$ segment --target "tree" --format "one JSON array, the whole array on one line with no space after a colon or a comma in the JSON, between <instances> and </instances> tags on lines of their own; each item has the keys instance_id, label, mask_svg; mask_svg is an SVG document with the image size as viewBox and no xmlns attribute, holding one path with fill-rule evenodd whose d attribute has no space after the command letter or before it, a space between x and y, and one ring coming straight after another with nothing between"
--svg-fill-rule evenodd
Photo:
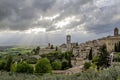
<instances>
[{"instance_id":1,"label":"tree","mask_svg":"<svg viewBox=\"0 0 120 80\"><path fill-rule=\"evenodd\" d=\"M30 57L26 59L26 62L30 64L36 64L37 60L38 59L34 57Z\"/></svg>"},{"instance_id":2,"label":"tree","mask_svg":"<svg viewBox=\"0 0 120 80\"><path fill-rule=\"evenodd\" d=\"M58 51L58 47L56 45L55 51Z\"/></svg>"},{"instance_id":3,"label":"tree","mask_svg":"<svg viewBox=\"0 0 120 80\"><path fill-rule=\"evenodd\" d=\"M118 43L118 52L120 52L120 40Z\"/></svg>"},{"instance_id":4,"label":"tree","mask_svg":"<svg viewBox=\"0 0 120 80\"><path fill-rule=\"evenodd\" d=\"M72 51L68 51L70 52L65 52L64 55L64 57L67 61L68 62L67 67L70 68L72 67L71 60L72 55Z\"/></svg>"},{"instance_id":5,"label":"tree","mask_svg":"<svg viewBox=\"0 0 120 80\"><path fill-rule=\"evenodd\" d=\"M52 63L52 69L57 70L61 70L62 66L61 62L56 60Z\"/></svg>"},{"instance_id":6,"label":"tree","mask_svg":"<svg viewBox=\"0 0 120 80\"><path fill-rule=\"evenodd\" d=\"M40 48L39 46L38 46L35 51L35 54L39 54Z\"/></svg>"},{"instance_id":7,"label":"tree","mask_svg":"<svg viewBox=\"0 0 120 80\"><path fill-rule=\"evenodd\" d=\"M32 50L32 53L35 54L39 54L40 50L40 47L38 46Z\"/></svg>"},{"instance_id":8,"label":"tree","mask_svg":"<svg viewBox=\"0 0 120 80\"><path fill-rule=\"evenodd\" d=\"M35 72L38 73L51 73L52 69L50 62L47 58L43 58L39 60L35 66Z\"/></svg>"},{"instance_id":9,"label":"tree","mask_svg":"<svg viewBox=\"0 0 120 80\"><path fill-rule=\"evenodd\" d=\"M91 63L89 62L85 62L84 67L85 70L89 69L91 65Z\"/></svg>"},{"instance_id":10,"label":"tree","mask_svg":"<svg viewBox=\"0 0 120 80\"><path fill-rule=\"evenodd\" d=\"M114 51L117 52L117 44L115 42Z\"/></svg>"},{"instance_id":11,"label":"tree","mask_svg":"<svg viewBox=\"0 0 120 80\"><path fill-rule=\"evenodd\" d=\"M98 69L101 68L106 68L110 66L109 63L109 53L107 51L106 45L103 45L102 47L101 45L99 57L97 65Z\"/></svg>"},{"instance_id":12,"label":"tree","mask_svg":"<svg viewBox=\"0 0 120 80\"><path fill-rule=\"evenodd\" d=\"M88 57L89 60L92 60L93 56L92 49L91 47Z\"/></svg>"},{"instance_id":13,"label":"tree","mask_svg":"<svg viewBox=\"0 0 120 80\"><path fill-rule=\"evenodd\" d=\"M79 45L77 41L76 44L77 47Z\"/></svg>"},{"instance_id":14,"label":"tree","mask_svg":"<svg viewBox=\"0 0 120 80\"><path fill-rule=\"evenodd\" d=\"M0 61L0 70L3 70L5 65L5 61L1 60Z\"/></svg>"},{"instance_id":15,"label":"tree","mask_svg":"<svg viewBox=\"0 0 120 80\"><path fill-rule=\"evenodd\" d=\"M115 53L116 52L120 52L120 41L116 43L115 42L114 48Z\"/></svg>"},{"instance_id":16,"label":"tree","mask_svg":"<svg viewBox=\"0 0 120 80\"><path fill-rule=\"evenodd\" d=\"M27 63L25 62L21 62L23 63L18 63L16 66L16 70L15 68L16 72L21 73L33 73L33 67Z\"/></svg>"},{"instance_id":17,"label":"tree","mask_svg":"<svg viewBox=\"0 0 120 80\"><path fill-rule=\"evenodd\" d=\"M92 63L96 65L98 64L99 56L95 56L92 60Z\"/></svg>"},{"instance_id":18,"label":"tree","mask_svg":"<svg viewBox=\"0 0 120 80\"><path fill-rule=\"evenodd\" d=\"M50 49L54 49L54 47L55 46L51 45Z\"/></svg>"},{"instance_id":19,"label":"tree","mask_svg":"<svg viewBox=\"0 0 120 80\"><path fill-rule=\"evenodd\" d=\"M63 59L62 62L62 70L64 70L68 68L68 61L65 59Z\"/></svg>"},{"instance_id":20,"label":"tree","mask_svg":"<svg viewBox=\"0 0 120 80\"><path fill-rule=\"evenodd\" d=\"M11 55L7 55L9 56L6 56L6 59L4 68L6 71L10 71L10 69L13 59Z\"/></svg>"}]
</instances>

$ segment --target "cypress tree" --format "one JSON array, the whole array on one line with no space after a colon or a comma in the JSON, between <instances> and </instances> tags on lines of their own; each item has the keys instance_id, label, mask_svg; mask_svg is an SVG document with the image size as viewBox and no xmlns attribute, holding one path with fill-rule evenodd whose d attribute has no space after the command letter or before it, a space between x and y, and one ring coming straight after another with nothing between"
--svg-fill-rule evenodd
<instances>
[{"instance_id":1,"label":"cypress tree","mask_svg":"<svg viewBox=\"0 0 120 80\"><path fill-rule=\"evenodd\" d=\"M119 45L120 44L116 43L116 52L120 51L119 50Z\"/></svg>"},{"instance_id":2,"label":"cypress tree","mask_svg":"<svg viewBox=\"0 0 120 80\"><path fill-rule=\"evenodd\" d=\"M117 52L117 44L115 43L114 47L114 51Z\"/></svg>"},{"instance_id":3,"label":"cypress tree","mask_svg":"<svg viewBox=\"0 0 120 80\"><path fill-rule=\"evenodd\" d=\"M108 54L106 45L104 45L100 48L100 52L98 61L97 66L99 70L100 66L102 68L106 68L110 66L109 61L108 57L109 59L109 52Z\"/></svg>"},{"instance_id":4,"label":"cypress tree","mask_svg":"<svg viewBox=\"0 0 120 80\"><path fill-rule=\"evenodd\" d=\"M90 60L92 60L93 56L92 53L92 49L91 47L88 58Z\"/></svg>"},{"instance_id":5,"label":"cypress tree","mask_svg":"<svg viewBox=\"0 0 120 80\"><path fill-rule=\"evenodd\" d=\"M118 43L118 52L120 52L120 40Z\"/></svg>"}]
</instances>

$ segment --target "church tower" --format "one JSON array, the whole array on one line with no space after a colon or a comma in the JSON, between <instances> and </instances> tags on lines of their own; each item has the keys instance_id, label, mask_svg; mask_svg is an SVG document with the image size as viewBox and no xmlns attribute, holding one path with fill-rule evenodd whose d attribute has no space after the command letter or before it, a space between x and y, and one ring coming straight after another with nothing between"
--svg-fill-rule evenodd
<instances>
[{"instance_id":1,"label":"church tower","mask_svg":"<svg viewBox=\"0 0 120 80\"><path fill-rule=\"evenodd\" d=\"M114 36L118 36L119 35L119 31L117 27L114 29Z\"/></svg>"},{"instance_id":2,"label":"church tower","mask_svg":"<svg viewBox=\"0 0 120 80\"><path fill-rule=\"evenodd\" d=\"M69 35L66 36L67 47L67 51L70 51L71 49L71 36Z\"/></svg>"}]
</instances>

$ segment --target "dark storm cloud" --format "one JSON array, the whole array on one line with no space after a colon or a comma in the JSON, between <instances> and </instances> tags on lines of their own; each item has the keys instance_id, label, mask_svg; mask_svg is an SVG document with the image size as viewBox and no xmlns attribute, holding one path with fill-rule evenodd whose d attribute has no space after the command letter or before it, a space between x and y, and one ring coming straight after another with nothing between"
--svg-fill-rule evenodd
<instances>
[{"instance_id":1,"label":"dark storm cloud","mask_svg":"<svg viewBox=\"0 0 120 80\"><path fill-rule=\"evenodd\" d=\"M18 3L17 3L13 0L0 0L0 20L2 20L7 17L11 15L12 13L12 11L16 11L17 10L17 6L20 6L18 4L20 0L18 0Z\"/></svg>"},{"instance_id":2,"label":"dark storm cloud","mask_svg":"<svg viewBox=\"0 0 120 80\"><path fill-rule=\"evenodd\" d=\"M56 0L34 0L33 5L34 7L38 9L43 9L41 10L45 11L51 7L52 7Z\"/></svg>"},{"instance_id":3,"label":"dark storm cloud","mask_svg":"<svg viewBox=\"0 0 120 80\"><path fill-rule=\"evenodd\" d=\"M55 0L0 0L0 26L1 30L7 30L5 29L16 30L26 30L30 28L34 28L34 26L31 26L32 22L37 19L40 15L44 14L47 9L49 9L54 2L53 1Z\"/></svg>"},{"instance_id":4,"label":"dark storm cloud","mask_svg":"<svg viewBox=\"0 0 120 80\"><path fill-rule=\"evenodd\" d=\"M120 19L116 20L116 21L112 19L117 15L119 15L120 11L119 4L115 3L114 5L104 6L100 7L96 6L97 5L93 2L87 2L87 3L79 7L80 8L76 7L79 5L75 6L74 5L74 10L72 11L72 9L71 7L71 12L74 12L73 13L72 15L76 14L75 15L75 16L80 15L82 15L82 17L78 17L82 20L80 22L76 22L76 21L71 22L71 24L67 25L66 28L74 28L78 26L83 27L84 27L86 31L96 33L101 33L106 32L110 31L109 32L113 30L115 26L119 27L119 23L118 23ZM85 24L85 26L80 26L83 24ZM68 14L70 15L69 12ZM65 15L64 13L63 15ZM68 26L70 27L67 27Z\"/></svg>"},{"instance_id":5,"label":"dark storm cloud","mask_svg":"<svg viewBox=\"0 0 120 80\"><path fill-rule=\"evenodd\" d=\"M118 23L120 19L119 18L115 19L112 19L117 15L119 16L120 11L119 4L118 4L120 1L116 1L118 2L111 5L103 6L95 3L96 0L0 0L0 30L7 30L5 29L13 30L27 30L27 29L36 27L41 28L45 28L47 32L48 31L67 30L68 30L76 28L80 27L78 28L84 27L86 31L98 33L96 32L102 32L107 29L108 29L109 26L110 31L113 27L118 26L119 28L119 23ZM75 16L75 19L80 19L80 21L73 20L68 24L60 28L56 25L53 25L58 22L63 21L67 18L72 17L70 16ZM50 19L43 19L39 20L40 16L44 17L48 17L48 18L53 16L57 14L59 14L60 15L52 20ZM38 22L36 23L33 22ZM84 26L82 25L85 24ZM105 30L102 30L103 29Z\"/></svg>"}]
</instances>

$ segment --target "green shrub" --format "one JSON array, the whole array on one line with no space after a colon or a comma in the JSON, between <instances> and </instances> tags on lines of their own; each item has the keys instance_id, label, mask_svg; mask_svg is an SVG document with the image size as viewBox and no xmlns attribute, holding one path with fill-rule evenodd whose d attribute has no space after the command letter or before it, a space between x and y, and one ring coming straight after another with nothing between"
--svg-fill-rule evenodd
<instances>
[{"instance_id":1,"label":"green shrub","mask_svg":"<svg viewBox=\"0 0 120 80\"><path fill-rule=\"evenodd\" d=\"M84 65L84 69L86 70L90 68L91 64L90 62L86 62Z\"/></svg>"},{"instance_id":2,"label":"green shrub","mask_svg":"<svg viewBox=\"0 0 120 80\"><path fill-rule=\"evenodd\" d=\"M95 63L93 64L97 65L99 58L99 56L97 56L93 58L92 63Z\"/></svg>"},{"instance_id":3,"label":"green shrub","mask_svg":"<svg viewBox=\"0 0 120 80\"><path fill-rule=\"evenodd\" d=\"M36 64L37 63L37 59L33 57L28 58L26 61L28 62L26 63L32 64Z\"/></svg>"},{"instance_id":4,"label":"green shrub","mask_svg":"<svg viewBox=\"0 0 120 80\"><path fill-rule=\"evenodd\" d=\"M12 65L13 57L11 55L7 55L5 59L6 59L5 62L4 70L9 71L10 71L11 63Z\"/></svg>"},{"instance_id":5,"label":"green shrub","mask_svg":"<svg viewBox=\"0 0 120 80\"><path fill-rule=\"evenodd\" d=\"M2 61L1 59L0 64L0 70L3 70L5 65L5 61Z\"/></svg>"},{"instance_id":6,"label":"green shrub","mask_svg":"<svg viewBox=\"0 0 120 80\"><path fill-rule=\"evenodd\" d=\"M47 58L43 58L39 60L38 60L37 64L35 66L35 72L38 73L51 73L52 69L50 62Z\"/></svg>"},{"instance_id":7,"label":"green shrub","mask_svg":"<svg viewBox=\"0 0 120 80\"><path fill-rule=\"evenodd\" d=\"M17 64L13 63L11 66L10 70L12 71L10 72L16 72L16 68Z\"/></svg>"},{"instance_id":8,"label":"green shrub","mask_svg":"<svg viewBox=\"0 0 120 80\"><path fill-rule=\"evenodd\" d=\"M56 61L56 59L52 64L52 69L56 70L60 70L62 67L62 65L60 61Z\"/></svg>"},{"instance_id":9,"label":"green shrub","mask_svg":"<svg viewBox=\"0 0 120 80\"><path fill-rule=\"evenodd\" d=\"M64 70L68 68L68 61L65 59L63 59L62 62L62 70Z\"/></svg>"},{"instance_id":10,"label":"green shrub","mask_svg":"<svg viewBox=\"0 0 120 80\"><path fill-rule=\"evenodd\" d=\"M1 72L0 73L0 80L120 80L120 63L117 63L113 64L110 68L102 70L96 71L98 70L92 70L90 69L86 71L82 72L78 73L80 74L68 75L57 75L45 74L41 76L39 76L32 74L17 73L3 72L5 71Z\"/></svg>"},{"instance_id":11,"label":"green shrub","mask_svg":"<svg viewBox=\"0 0 120 80\"><path fill-rule=\"evenodd\" d=\"M33 73L33 69L34 70L32 66L25 62L21 62L23 63L18 63L15 68L16 68L15 70L14 68L15 65L13 65L13 72L14 70L19 73Z\"/></svg>"}]
</instances>

